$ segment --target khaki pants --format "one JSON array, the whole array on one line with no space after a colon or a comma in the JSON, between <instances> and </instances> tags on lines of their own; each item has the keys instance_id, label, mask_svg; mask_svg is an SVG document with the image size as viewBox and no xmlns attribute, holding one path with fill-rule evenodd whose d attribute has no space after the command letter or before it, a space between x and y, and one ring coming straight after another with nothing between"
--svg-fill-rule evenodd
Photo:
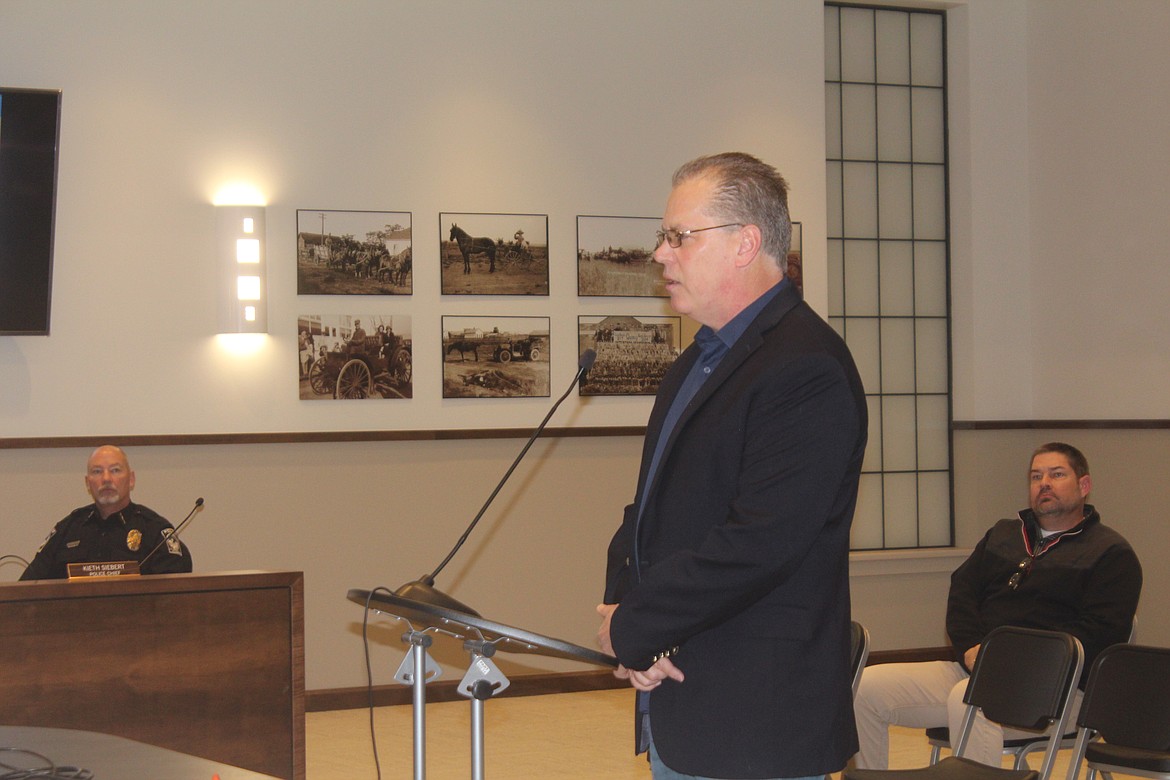
<instances>
[{"instance_id":1,"label":"khaki pants","mask_svg":"<svg viewBox=\"0 0 1170 780\"><path fill-rule=\"evenodd\" d=\"M932 662L883 664L867 667L864 671L854 703L860 748L854 762L858 768L887 769L889 762L889 725L897 725L915 728L947 726L957 740L965 708L963 700L969 674L956 662ZM1005 730L977 714L965 754L967 758L993 766L1001 766ZM1007 738L1035 736L1034 732L1006 731ZM1073 704L1073 713L1079 708L1081 692L1077 690ZM929 753L922 755L921 765L926 765Z\"/></svg>"}]
</instances>

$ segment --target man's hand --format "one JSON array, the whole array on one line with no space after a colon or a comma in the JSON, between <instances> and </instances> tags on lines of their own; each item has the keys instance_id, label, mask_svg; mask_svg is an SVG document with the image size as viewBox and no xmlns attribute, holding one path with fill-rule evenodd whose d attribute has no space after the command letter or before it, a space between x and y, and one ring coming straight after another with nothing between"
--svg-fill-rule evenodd
<instances>
[{"instance_id":1,"label":"man's hand","mask_svg":"<svg viewBox=\"0 0 1170 780\"><path fill-rule=\"evenodd\" d=\"M602 616L602 622L597 634L599 647L605 654L614 655L613 647L610 637L610 625L613 612L616 611L618 605L614 604L599 604L596 608L597 613Z\"/></svg>"},{"instance_id":2,"label":"man's hand","mask_svg":"<svg viewBox=\"0 0 1170 780\"><path fill-rule=\"evenodd\" d=\"M655 662L653 666L645 670L631 670L619 664L614 672L615 678L628 680L636 690L648 692L659 686L666 679L672 679L681 683L685 678L683 673L669 658L665 657ZM598 641L602 651L610 655L614 654L610 633L611 618L618 605L614 604L599 604L595 611L604 618L598 632Z\"/></svg>"},{"instance_id":3,"label":"man's hand","mask_svg":"<svg viewBox=\"0 0 1170 780\"><path fill-rule=\"evenodd\" d=\"M965 651L963 658L965 666L969 671L973 671L976 659L981 645L977 645Z\"/></svg>"},{"instance_id":4,"label":"man's hand","mask_svg":"<svg viewBox=\"0 0 1170 780\"><path fill-rule=\"evenodd\" d=\"M668 658L662 658L656 662L648 669L644 671L626 670L631 685L637 690L647 692L659 686L665 679L672 679L680 683L685 679L681 670Z\"/></svg>"}]
</instances>

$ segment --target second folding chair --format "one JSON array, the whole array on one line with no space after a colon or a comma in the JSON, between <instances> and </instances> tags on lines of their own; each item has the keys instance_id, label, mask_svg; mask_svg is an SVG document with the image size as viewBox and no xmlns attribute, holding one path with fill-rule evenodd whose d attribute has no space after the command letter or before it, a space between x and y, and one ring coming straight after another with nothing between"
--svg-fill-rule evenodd
<instances>
[{"instance_id":1,"label":"second folding chair","mask_svg":"<svg viewBox=\"0 0 1170 780\"><path fill-rule=\"evenodd\" d=\"M1070 721L1071 701L1083 668L1083 650L1078 640L1067 633L1008 626L992 630L982 644L964 696L966 707L954 755L943 759L936 764L917 769L897 770L846 769L842 780L1049 780L1061 741L1050 739L1040 771L1007 769L985 765L964 757L977 711L990 720L1010 728L1063 735Z\"/></svg>"}]
</instances>

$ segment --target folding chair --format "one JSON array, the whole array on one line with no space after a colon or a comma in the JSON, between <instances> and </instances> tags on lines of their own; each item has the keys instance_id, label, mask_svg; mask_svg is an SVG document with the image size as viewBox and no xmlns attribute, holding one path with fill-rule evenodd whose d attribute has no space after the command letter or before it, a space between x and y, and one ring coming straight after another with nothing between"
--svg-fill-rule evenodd
<instances>
[{"instance_id":1,"label":"folding chair","mask_svg":"<svg viewBox=\"0 0 1170 780\"><path fill-rule=\"evenodd\" d=\"M861 677L868 658L870 639L867 629L857 621L851 621L851 666L853 674L852 689L855 698Z\"/></svg>"},{"instance_id":2,"label":"folding chair","mask_svg":"<svg viewBox=\"0 0 1170 780\"><path fill-rule=\"evenodd\" d=\"M1094 780L1098 771L1108 780L1113 772L1152 778L1170 778L1170 649L1130 644L1117 644L1106 649L1094 661L1077 720L1078 730L1068 776L1069 780L1075 780L1082 761L1087 765L1086 780Z\"/></svg>"},{"instance_id":3,"label":"folding chair","mask_svg":"<svg viewBox=\"0 0 1170 780\"><path fill-rule=\"evenodd\" d=\"M1028 756L1046 750L1050 737L1046 734L1032 737L1008 738L1004 739L1003 755L1013 757L1013 769L1029 769ZM951 749L948 727L932 727L925 730L928 741L931 747L930 763L934 764L939 761L942 749ZM1075 731L1064 736L1060 743L1060 749L1071 749L1075 743Z\"/></svg>"},{"instance_id":4,"label":"folding chair","mask_svg":"<svg viewBox=\"0 0 1170 780\"><path fill-rule=\"evenodd\" d=\"M1013 756L1013 769L1029 769L1027 758L1031 754L1046 751L1050 737L1045 735L1012 738L1004 740L1003 756ZM949 728L945 726L927 728L925 732L928 742L931 747L930 764L938 763L942 750L951 748ZM1076 736L1076 723L1070 722L1066 733L1060 741L1060 749L1071 749L1075 746ZM1127 640L1131 644L1136 637L1137 617L1135 616L1131 624L1131 631Z\"/></svg>"},{"instance_id":5,"label":"folding chair","mask_svg":"<svg viewBox=\"0 0 1170 780\"><path fill-rule=\"evenodd\" d=\"M989 719L1006 727L1043 732L1055 723L1054 733L1063 734L1070 719L1070 702L1083 666L1083 650L1078 640L1066 633L1006 626L993 630L983 642L964 696L965 710L955 754L927 767L908 770L881 770L845 769L842 780L1048 780L1059 746L1059 740L1050 740L1040 772L987 766L964 757L977 710Z\"/></svg>"}]
</instances>

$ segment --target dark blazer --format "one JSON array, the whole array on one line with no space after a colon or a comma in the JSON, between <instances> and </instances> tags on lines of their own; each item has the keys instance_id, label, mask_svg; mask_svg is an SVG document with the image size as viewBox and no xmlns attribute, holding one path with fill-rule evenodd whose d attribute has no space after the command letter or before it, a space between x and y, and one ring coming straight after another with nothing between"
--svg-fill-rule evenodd
<instances>
[{"instance_id":1,"label":"dark blazer","mask_svg":"<svg viewBox=\"0 0 1170 780\"><path fill-rule=\"evenodd\" d=\"M672 659L687 677L682 684L667 680L649 696L654 743L664 762L679 773L716 777L765 778L817 775L839 770L858 748L851 701L848 561L849 535L867 432L867 407L860 379L844 341L786 284L732 347L681 416L665 448L639 524L634 502L610 544L605 603L621 603L610 624L616 656L629 669L648 669L656 654L678 647ZM699 354L692 344L665 376L648 424L638 488L639 497L667 408ZM633 539L637 531L641 564L632 567Z\"/></svg>"}]
</instances>

